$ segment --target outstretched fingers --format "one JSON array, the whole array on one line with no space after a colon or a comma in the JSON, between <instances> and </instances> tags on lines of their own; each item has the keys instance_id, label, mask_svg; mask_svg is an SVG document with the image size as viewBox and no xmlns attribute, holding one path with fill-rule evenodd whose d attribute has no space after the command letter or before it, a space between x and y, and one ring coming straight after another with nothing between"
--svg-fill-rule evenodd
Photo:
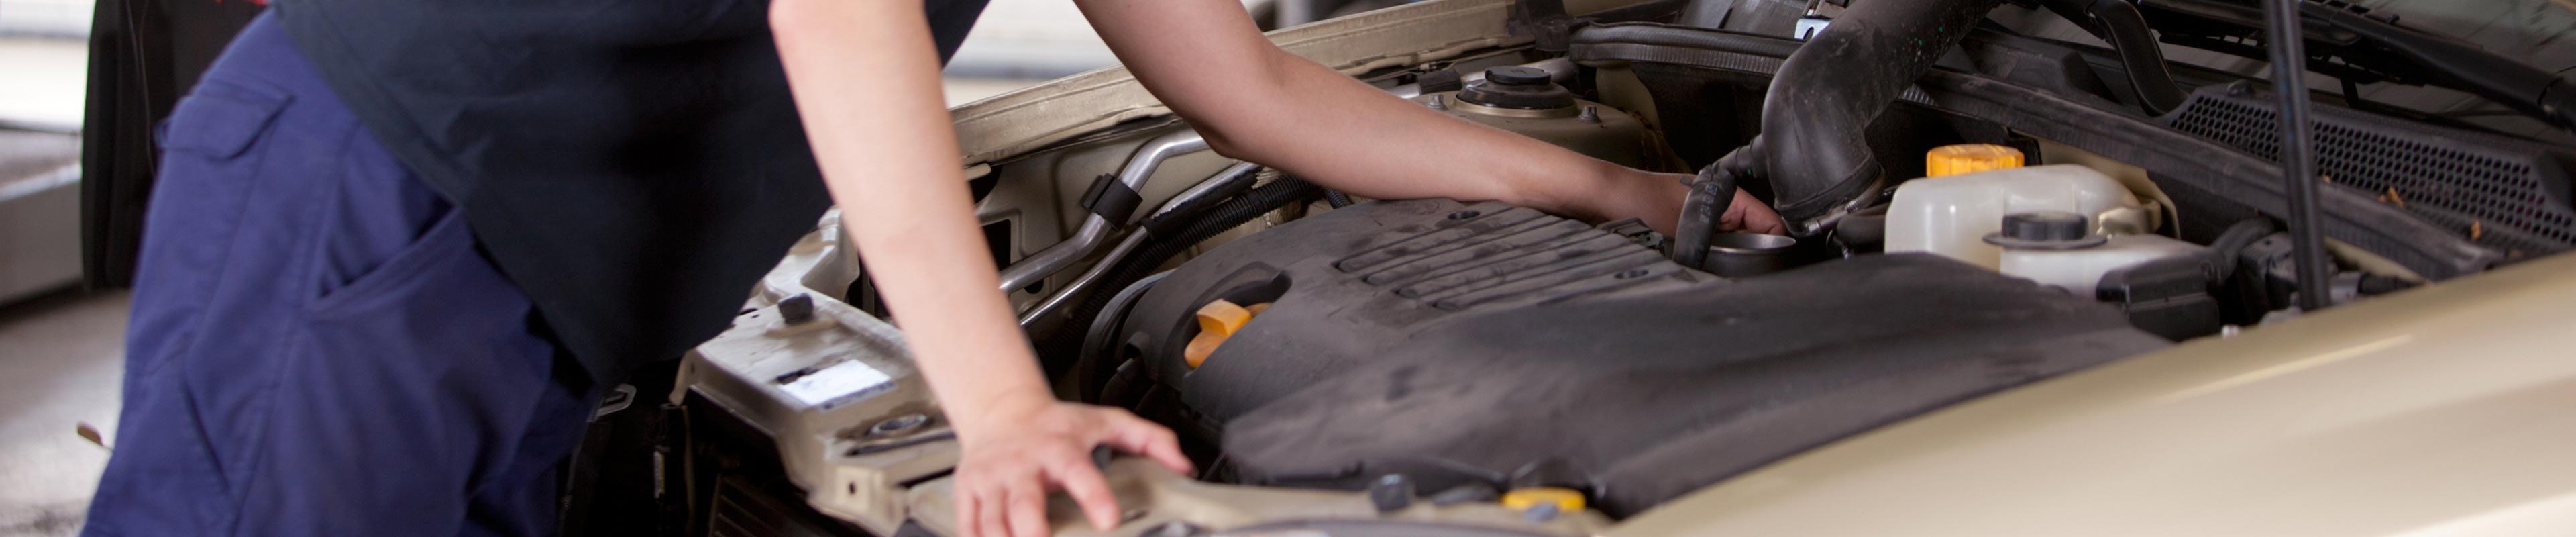
<instances>
[{"instance_id":1,"label":"outstretched fingers","mask_svg":"<svg viewBox=\"0 0 2576 537\"><path fill-rule=\"evenodd\" d=\"M1111 426L1106 443L1126 452L1144 456L1154 460L1172 471L1186 475L1193 473L1193 463L1180 451L1176 436L1172 431L1162 426L1122 411L1110 418Z\"/></svg>"},{"instance_id":2,"label":"outstretched fingers","mask_svg":"<svg viewBox=\"0 0 2576 537\"><path fill-rule=\"evenodd\" d=\"M1049 478L1061 487L1080 508L1086 518L1095 528L1106 531L1115 527L1121 520L1121 506L1099 469L1095 468L1087 457L1064 456L1054 459L1048 466Z\"/></svg>"}]
</instances>

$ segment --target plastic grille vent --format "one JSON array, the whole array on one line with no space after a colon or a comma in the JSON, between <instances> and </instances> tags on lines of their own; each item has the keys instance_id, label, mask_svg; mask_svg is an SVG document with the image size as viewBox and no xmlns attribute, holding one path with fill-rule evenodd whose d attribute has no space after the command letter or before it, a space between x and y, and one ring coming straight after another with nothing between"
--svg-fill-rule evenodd
<instances>
[{"instance_id":1,"label":"plastic grille vent","mask_svg":"<svg viewBox=\"0 0 2576 537\"><path fill-rule=\"evenodd\" d=\"M2325 106L2317 106L2315 136L2319 170L2337 187L2358 190L2402 207L2428 221L2475 237L2479 244L2502 251L2535 254L2560 252L2576 245L2576 212L2552 201L2542 181L2559 180L2542 169L2537 153L2498 148L2487 152L2477 149L2483 141L2451 137L2445 128L2422 126ZM2262 159L2278 159L2277 117L2274 107L2257 96L2219 96L2203 91L2170 118L2172 128L2237 148Z\"/></svg>"}]
</instances>

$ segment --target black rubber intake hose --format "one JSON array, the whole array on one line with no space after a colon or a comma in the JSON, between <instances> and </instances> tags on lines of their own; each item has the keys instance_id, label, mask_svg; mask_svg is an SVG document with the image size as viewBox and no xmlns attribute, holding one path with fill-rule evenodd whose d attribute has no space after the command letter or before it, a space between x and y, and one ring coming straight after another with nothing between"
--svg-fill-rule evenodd
<instances>
[{"instance_id":1,"label":"black rubber intake hose","mask_svg":"<svg viewBox=\"0 0 2576 537\"><path fill-rule=\"evenodd\" d=\"M1708 271L1706 256L1724 212L1729 209L1737 188L1737 177L1754 174L1752 159L1745 157L1759 151L1759 142L1730 154L1704 168L1689 181L1690 190L1685 198L1679 221L1676 226L1670 257L1675 263L1693 269Z\"/></svg>"},{"instance_id":2,"label":"black rubber intake hose","mask_svg":"<svg viewBox=\"0 0 2576 537\"><path fill-rule=\"evenodd\" d=\"M2213 287L2226 285L2233 280L2242 251L2255 242L2276 232L2276 228L2269 219L2255 218L2234 223L2208 245L2207 275Z\"/></svg>"},{"instance_id":3,"label":"black rubber intake hose","mask_svg":"<svg viewBox=\"0 0 2576 537\"><path fill-rule=\"evenodd\" d=\"M1776 197L1775 208L1788 222L1792 234L1812 237L1853 208L1852 204L1884 186L1884 173L1865 141L1865 128L1968 33L2001 0L1880 0L1856 3L1787 59L1768 88L1762 112L1761 135L1767 145L1767 170Z\"/></svg>"},{"instance_id":4,"label":"black rubber intake hose","mask_svg":"<svg viewBox=\"0 0 2576 537\"><path fill-rule=\"evenodd\" d=\"M2187 95L2174 78L2161 51L2159 42L2142 14L2132 0L2057 0L2047 4L2052 11L2084 27L2092 34L2110 44L2119 56L2125 74L2144 111L2150 115L2161 115L2179 107Z\"/></svg>"}]
</instances>

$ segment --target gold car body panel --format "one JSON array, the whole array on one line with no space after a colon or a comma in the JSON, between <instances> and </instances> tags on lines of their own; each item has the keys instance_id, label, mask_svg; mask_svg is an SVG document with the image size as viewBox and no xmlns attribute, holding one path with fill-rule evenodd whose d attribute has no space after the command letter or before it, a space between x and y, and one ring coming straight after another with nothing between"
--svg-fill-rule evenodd
<instances>
[{"instance_id":1,"label":"gold car body panel","mask_svg":"<svg viewBox=\"0 0 2576 537\"><path fill-rule=\"evenodd\" d=\"M2576 534L2576 256L2558 256L2255 328L2235 336L2206 338L1970 402L1832 444L1743 475L1641 514L1609 532L1611 536L1734 535L2563 535Z\"/></svg>"}]
</instances>

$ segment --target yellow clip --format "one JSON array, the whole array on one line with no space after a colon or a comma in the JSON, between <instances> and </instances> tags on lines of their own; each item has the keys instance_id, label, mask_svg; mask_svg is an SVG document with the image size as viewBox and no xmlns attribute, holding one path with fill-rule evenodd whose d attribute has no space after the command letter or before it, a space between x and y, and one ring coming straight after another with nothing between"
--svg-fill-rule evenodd
<instances>
[{"instance_id":1,"label":"yellow clip","mask_svg":"<svg viewBox=\"0 0 2576 537\"><path fill-rule=\"evenodd\" d=\"M1237 305L1227 300L1221 299L1210 302L1198 310L1195 315L1200 331L1185 348L1185 359L1188 367L1197 368L1225 341L1238 331L1253 318L1268 307L1268 303L1255 304L1247 307Z\"/></svg>"},{"instance_id":2,"label":"yellow clip","mask_svg":"<svg viewBox=\"0 0 2576 537\"><path fill-rule=\"evenodd\" d=\"M1584 496L1579 492L1571 489L1559 487L1530 487L1509 491L1500 497L1500 503L1507 508L1518 511L1524 511L1543 503L1555 505L1560 513L1570 513L1583 510L1585 506Z\"/></svg>"},{"instance_id":3,"label":"yellow clip","mask_svg":"<svg viewBox=\"0 0 2576 537\"><path fill-rule=\"evenodd\" d=\"M1926 153L1926 177L1935 177L1992 170L2024 167L2024 156L2019 150L2006 146L1991 144L1958 144L1936 147Z\"/></svg>"}]
</instances>

